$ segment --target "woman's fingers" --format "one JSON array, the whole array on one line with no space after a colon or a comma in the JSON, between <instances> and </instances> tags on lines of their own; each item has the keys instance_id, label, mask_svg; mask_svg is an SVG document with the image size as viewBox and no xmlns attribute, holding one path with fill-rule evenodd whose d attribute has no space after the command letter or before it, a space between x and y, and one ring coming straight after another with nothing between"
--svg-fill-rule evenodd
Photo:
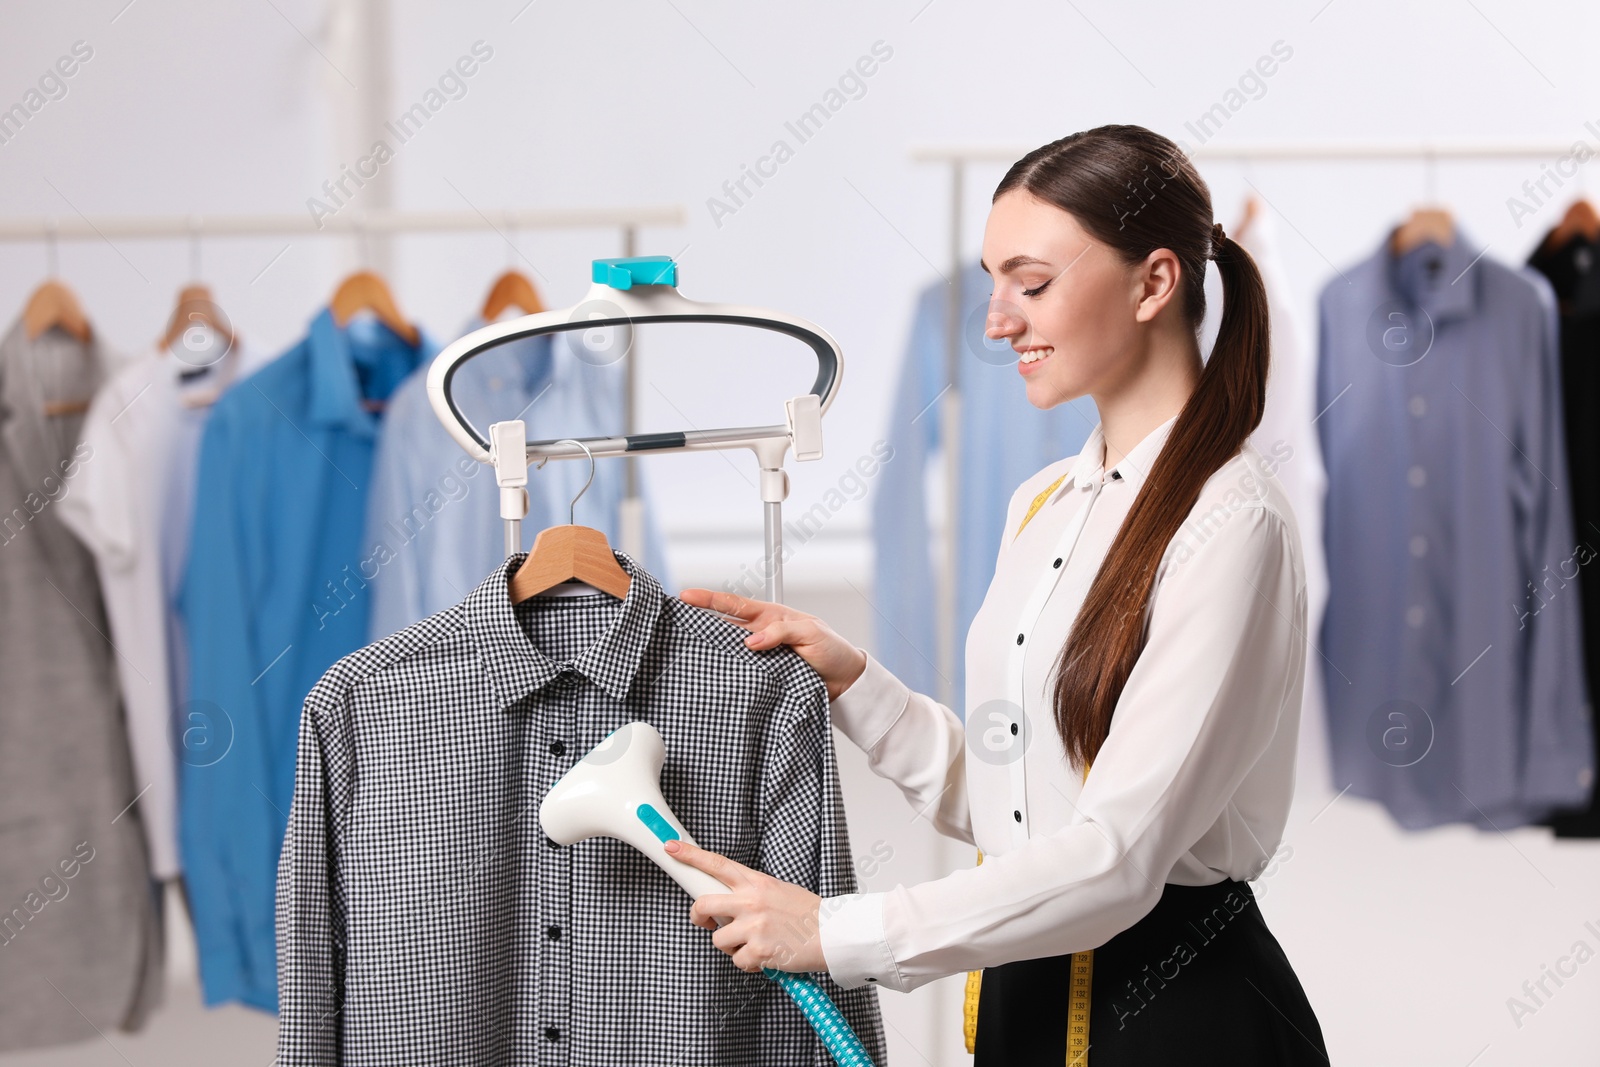
<instances>
[{"instance_id":1,"label":"woman's fingers","mask_svg":"<svg viewBox=\"0 0 1600 1067\"><path fill-rule=\"evenodd\" d=\"M693 924L704 929L715 931L719 928L718 919L731 919L739 914L741 907L733 894L706 894L691 903L690 917Z\"/></svg>"},{"instance_id":2,"label":"woman's fingers","mask_svg":"<svg viewBox=\"0 0 1600 1067\"><path fill-rule=\"evenodd\" d=\"M688 604L715 612L730 620L747 626L765 616L776 614L780 615L787 611L782 605L752 599L731 593L694 587L681 590L677 597Z\"/></svg>"},{"instance_id":3,"label":"woman's fingers","mask_svg":"<svg viewBox=\"0 0 1600 1067\"><path fill-rule=\"evenodd\" d=\"M717 853L706 850L681 839L676 839L665 843L666 851L677 859L713 877L730 889L736 889L749 883L758 874L739 863Z\"/></svg>"}]
</instances>

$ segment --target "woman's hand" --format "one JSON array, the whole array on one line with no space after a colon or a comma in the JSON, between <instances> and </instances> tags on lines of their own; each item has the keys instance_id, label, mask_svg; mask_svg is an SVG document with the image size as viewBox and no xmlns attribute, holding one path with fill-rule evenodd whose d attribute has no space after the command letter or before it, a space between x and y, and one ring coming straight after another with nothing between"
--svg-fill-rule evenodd
<instances>
[{"instance_id":1,"label":"woman's hand","mask_svg":"<svg viewBox=\"0 0 1600 1067\"><path fill-rule=\"evenodd\" d=\"M735 594L690 587L679 592L679 598L694 606L711 610L752 631L745 641L747 647L760 650L787 644L804 659L825 682L830 700L835 700L862 674L866 665L866 653L844 639L819 618L780 604L749 599Z\"/></svg>"},{"instance_id":2,"label":"woman's hand","mask_svg":"<svg viewBox=\"0 0 1600 1067\"><path fill-rule=\"evenodd\" d=\"M820 897L804 888L751 869L721 855L680 840L666 842L666 850L681 861L708 874L730 888L730 893L702 895L691 907L691 922L713 932L712 943L731 957L735 965L745 972L755 972L764 967L802 973L827 970L819 939ZM718 917L731 920L719 928L716 922Z\"/></svg>"}]
</instances>

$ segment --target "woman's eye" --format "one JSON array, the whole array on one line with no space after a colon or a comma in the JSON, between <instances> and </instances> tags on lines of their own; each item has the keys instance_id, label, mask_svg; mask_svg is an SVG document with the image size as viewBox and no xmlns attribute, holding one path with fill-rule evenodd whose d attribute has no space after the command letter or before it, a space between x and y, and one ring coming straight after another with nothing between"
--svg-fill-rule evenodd
<instances>
[{"instance_id":1,"label":"woman's eye","mask_svg":"<svg viewBox=\"0 0 1600 1067\"><path fill-rule=\"evenodd\" d=\"M1029 297L1033 297L1038 295L1048 288L1053 279L1044 282L1035 288L1022 290L1022 295Z\"/></svg>"}]
</instances>

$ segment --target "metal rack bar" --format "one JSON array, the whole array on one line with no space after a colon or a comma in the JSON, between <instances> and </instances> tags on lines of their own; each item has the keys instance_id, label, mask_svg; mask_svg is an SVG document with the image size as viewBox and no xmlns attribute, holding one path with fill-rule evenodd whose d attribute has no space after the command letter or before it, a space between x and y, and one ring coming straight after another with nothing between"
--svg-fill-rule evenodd
<instances>
[{"instance_id":1,"label":"metal rack bar","mask_svg":"<svg viewBox=\"0 0 1600 1067\"><path fill-rule=\"evenodd\" d=\"M645 225L682 226L687 218L681 206L646 206L625 208L528 209L484 211L376 211L338 215L318 220L307 214L219 214L205 215L0 218L0 241L33 241L118 238L138 239L239 237L285 235L348 235L582 228L622 228L625 242L631 243L634 228Z\"/></svg>"}]
</instances>

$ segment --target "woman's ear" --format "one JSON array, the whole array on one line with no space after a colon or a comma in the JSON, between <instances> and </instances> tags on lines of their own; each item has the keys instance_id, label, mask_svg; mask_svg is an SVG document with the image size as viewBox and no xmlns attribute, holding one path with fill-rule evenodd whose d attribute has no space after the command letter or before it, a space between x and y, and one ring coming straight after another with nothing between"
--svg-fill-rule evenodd
<instances>
[{"instance_id":1,"label":"woman's ear","mask_svg":"<svg viewBox=\"0 0 1600 1067\"><path fill-rule=\"evenodd\" d=\"M1135 279L1137 286L1136 322L1151 322L1176 296L1181 278L1181 265L1175 253L1165 247L1152 251L1136 269Z\"/></svg>"}]
</instances>

